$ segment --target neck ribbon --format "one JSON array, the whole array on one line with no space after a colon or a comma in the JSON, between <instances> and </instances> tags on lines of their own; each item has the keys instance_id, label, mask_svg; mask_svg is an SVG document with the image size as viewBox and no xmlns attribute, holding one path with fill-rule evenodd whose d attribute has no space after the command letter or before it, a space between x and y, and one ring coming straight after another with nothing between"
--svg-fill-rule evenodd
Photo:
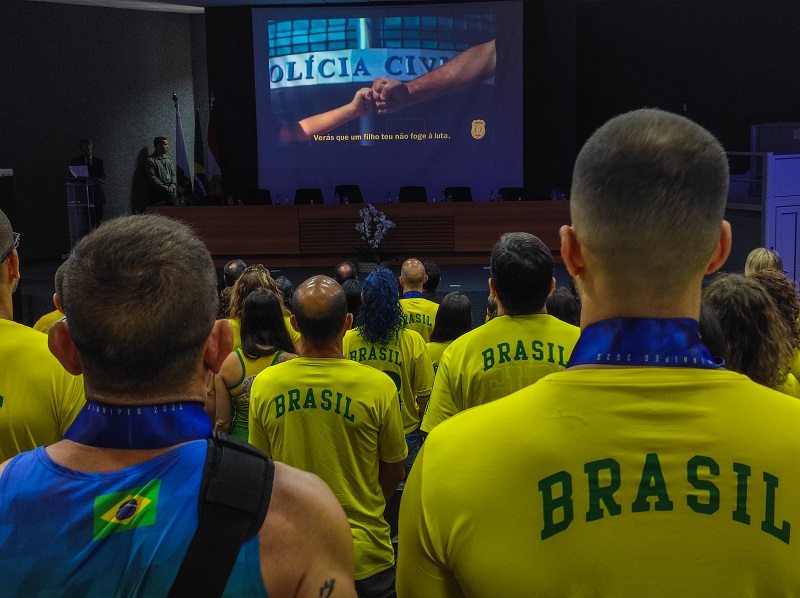
<instances>
[{"instance_id":1,"label":"neck ribbon","mask_svg":"<svg viewBox=\"0 0 800 598\"><path fill-rule=\"evenodd\" d=\"M422 292L416 291L410 291L403 294L402 298L421 298L423 297Z\"/></svg>"},{"instance_id":2,"label":"neck ribbon","mask_svg":"<svg viewBox=\"0 0 800 598\"><path fill-rule=\"evenodd\" d=\"M698 321L690 318L668 319L642 318L616 318L593 323L584 329L572 353L567 367L582 365L611 365L696 368L707 369L723 368L725 364L723 359L713 357L701 340Z\"/></svg>"},{"instance_id":3,"label":"neck ribbon","mask_svg":"<svg viewBox=\"0 0 800 598\"><path fill-rule=\"evenodd\" d=\"M85 445L102 448L129 449L152 449L165 448L190 441L210 438L212 434L211 423L201 403L193 402L179 402L159 405L135 406L110 405L95 401L88 401L63 438Z\"/></svg>"}]
</instances>

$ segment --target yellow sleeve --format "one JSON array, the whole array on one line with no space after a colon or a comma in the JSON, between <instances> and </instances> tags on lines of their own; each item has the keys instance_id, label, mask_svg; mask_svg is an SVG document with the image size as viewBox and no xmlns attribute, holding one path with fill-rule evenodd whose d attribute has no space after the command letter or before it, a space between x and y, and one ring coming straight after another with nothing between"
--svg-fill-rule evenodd
<instances>
[{"instance_id":1,"label":"yellow sleeve","mask_svg":"<svg viewBox=\"0 0 800 598\"><path fill-rule=\"evenodd\" d=\"M429 402L421 424L421 430L429 434L436 426L459 412L454 400L450 372L450 358L452 345L450 345L443 354L440 360Z\"/></svg>"},{"instance_id":2,"label":"yellow sleeve","mask_svg":"<svg viewBox=\"0 0 800 598\"><path fill-rule=\"evenodd\" d=\"M268 456L272 457L270 444L265 425L268 407L260 390L261 385L258 384L258 378L257 376L250 391L250 406L248 416L248 442L252 445L261 450Z\"/></svg>"},{"instance_id":3,"label":"yellow sleeve","mask_svg":"<svg viewBox=\"0 0 800 598\"><path fill-rule=\"evenodd\" d=\"M379 431L378 442L379 459L386 463L395 463L403 460L407 457L408 449L405 438L401 412L397 398L397 392L393 382L387 378L387 403L385 407L385 417L384 422Z\"/></svg>"},{"instance_id":4,"label":"yellow sleeve","mask_svg":"<svg viewBox=\"0 0 800 598\"><path fill-rule=\"evenodd\" d=\"M429 493L426 483L429 478L425 463L426 443L419 452L405 485L400 506L397 571L396 584L397 593L400 598L418 597L423 598L456 598L465 596L453 575L447 568L439 550L434 547L441 544L437 541L435 523L432 526L428 515L435 515L437 511L436 505L425 504ZM431 485L435 490L435 479Z\"/></svg>"}]
</instances>

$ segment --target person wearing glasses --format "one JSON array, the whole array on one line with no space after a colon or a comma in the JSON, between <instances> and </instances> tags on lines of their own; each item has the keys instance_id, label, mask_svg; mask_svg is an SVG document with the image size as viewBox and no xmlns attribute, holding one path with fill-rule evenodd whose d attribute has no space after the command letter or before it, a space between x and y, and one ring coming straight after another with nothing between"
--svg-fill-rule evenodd
<instances>
[{"instance_id":1,"label":"person wearing glasses","mask_svg":"<svg viewBox=\"0 0 800 598\"><path fill-rule=\"evenodd\" d=\"M0 211L0 321L0 403L0 461L4 461L19 453L59 441L74 420L85 401L82 376L74 376L66 372L48 349L48 337L38 331L13 321L13 309L12 296L17 287L20 277L19 256L17 250L21 236L12 230L11 224L5 214Z\"/></svg>"}]
</instances>

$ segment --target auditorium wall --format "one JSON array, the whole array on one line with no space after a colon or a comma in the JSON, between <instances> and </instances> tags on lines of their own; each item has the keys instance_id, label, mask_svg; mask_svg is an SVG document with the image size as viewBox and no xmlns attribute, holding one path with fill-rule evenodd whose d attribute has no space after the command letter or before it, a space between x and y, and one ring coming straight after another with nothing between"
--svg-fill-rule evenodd
<instances>
[{"instance_id":1,"label":"auditorium wall","mask_svg":"<svg viewBox=\"0 0 800 598\"><path fill-rule=\"evenodd\" d=\"M207 116L204 16L12 0L0 2L0 131L0 168L14 168L17 214L15 229L23 234L21 252L25 260L54 257L69 251L69 240L65 188L69 160L79 155L78 140L86 135L94 140L94 153L105 160L107 217L130 213L133 194L141 193L143 183L135 178L137 162L144 153L152 150L152 138L162 134L170 138L174 158L175 112L171 98L174 90L180 98L183 129L191 162L193 155L195 99L201 106L201 120L204 130Z\"/></svg>"}]
</instances>

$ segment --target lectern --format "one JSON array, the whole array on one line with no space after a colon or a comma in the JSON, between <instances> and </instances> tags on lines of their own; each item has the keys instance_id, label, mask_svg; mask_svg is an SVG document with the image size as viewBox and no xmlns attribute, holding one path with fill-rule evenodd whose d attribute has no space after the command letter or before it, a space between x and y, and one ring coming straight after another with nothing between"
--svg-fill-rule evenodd
<instances>
[{"instance_id":1,"label":"lectern","mask_svg":"<svg viewBox=\"0 0 800 598\"><path fill-rule=\"evenodd\" d=\"M95 184L91 178L75 177L66 179L66 185L70 239L71 249L87 234L96 226L95 214L94 189Z\"/></svg>"}]
</instances>

